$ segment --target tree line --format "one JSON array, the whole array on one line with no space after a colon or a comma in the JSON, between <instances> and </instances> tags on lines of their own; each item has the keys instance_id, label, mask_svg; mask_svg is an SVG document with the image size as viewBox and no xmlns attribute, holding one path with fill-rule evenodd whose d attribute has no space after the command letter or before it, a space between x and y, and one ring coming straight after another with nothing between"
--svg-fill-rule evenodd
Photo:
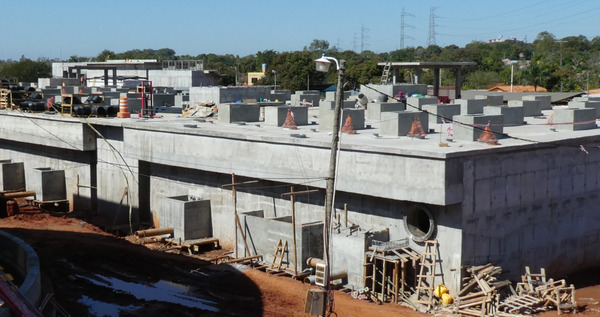
<instances>
[{"instance_id":1,"label":"tree line","mask_svg":"<svg viewBox=\"0 0 600 317\"><path fill-rule=\"evenodd\" d=\"M170 48L134 50L116 53L107 49L92 57L71 56L66 62L103 61L114 59L199 60L203 60L204 69L217 70L224 76L219 80L222 85L242 85L246 80L245 73L260 71L266 65L265 77L257 83L263 85L274 85L276 77L279 88L292 90L321 89L337 82L335 67L331 67L330 72L325 74L316 71L314 61L322 54L346 60L346 72L348 85L356 87L360 84L379 83L383 68L376 65L382 62L476 62L477 66L470 66L463 69L463 89L485 89L497 84L510 84L512 66L513 84L541 86L550 91L583 91L600 87L600 35L590 40L583 36L571 36L558 39L551 33L541 32L531 44L520 41L508 41L493 43L474 41L462 47L451 45L444 47L433 45L426 47L413 47L382 53L376 53L367 50L359 53L349 50L341 51L324 40L315 39L301 50L286 52L267 50L246 56L227 54L178 55ZM12 77L22 81L36 81L38 77L51 77L51 59L31 60L23 57L18 61L0 60L0 77ZM442 71L442 85L454 85L454 70ZM410 83L412 76L410 70L403 70L397 81ZM430 85L433 81L433 72L425 70L422 81Z\"/></svg>"}]
</instances>

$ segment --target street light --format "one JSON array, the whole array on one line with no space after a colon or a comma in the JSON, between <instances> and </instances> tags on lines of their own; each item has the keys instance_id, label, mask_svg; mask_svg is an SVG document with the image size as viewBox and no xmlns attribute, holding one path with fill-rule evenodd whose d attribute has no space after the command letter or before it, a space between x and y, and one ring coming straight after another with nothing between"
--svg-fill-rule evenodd
<instances>
[{"instance_id":1,"label":"street light","mask_svg":"<svg viewBox=\"0 0 600 317\"><path fill-rule=\"evenodd\" d=\"M328 57L323 54L321 58L315 60L316 64L316 70L320 72L327 72L331 64L331 61L335 61L338 73L338 82L336 92L336 102L334 110L333 125L329 170L329 175L326 184L326 197L324 217L323 236L323 244L324 258L326 269L324 281L327 294L326 298L329 298L330 287L329 278L331 269L330 266L329 241L329 222L333 208L333 197L336 173L337 156L340 128L341 109L342 109L343 86L342 82L345 75L345 60L338 60L332 57ZM323 310L323 316L326 316L327 306L327 301L326 299Z\"/></svg>"},{"instance_id":2,"label":"street light","mask_svg":"<svg viewBox=\"0 0 600 317\"><path fill-rule=\"evenodd\" d=\"M277 86L277 72L274 70L272 70L272 74L274 74L274 90L276 90Z\"/></svg>"}]
</instances>

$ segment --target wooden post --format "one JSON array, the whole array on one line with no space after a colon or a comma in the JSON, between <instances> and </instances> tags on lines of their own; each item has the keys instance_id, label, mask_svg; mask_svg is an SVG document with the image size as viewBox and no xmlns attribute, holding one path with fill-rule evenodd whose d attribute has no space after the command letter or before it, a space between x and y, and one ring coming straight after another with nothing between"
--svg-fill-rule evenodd
<instances>
[{"instance_id":1,"label":"wooden post","mask_svg":"<svg viewBox=\"0 0 600 317\"><path fill-rule=\"evenodd\" d=\"M291 196L291 202L292 224L293 246L294 269L294 275L297 275L297 268L298 264L297 261L296 238L296 230L295 225L296 227L295 216L295 195L300 194L307 194L315 192L317 192L320 190L309 190L298 192L294 192L294 188L292 186L289 193L287 193L281 194L281 197L290 196Z\"/></svg>"},{"instance_id":2,"label":"wooden post","mask_svg":"<svg viewBox=\"0 0 600 317\"><path fill-rule=\"evenodd\" d=\"M251 256L249 250L241 224L238 216L237 209L237 198L235 186L238 185L243 185L247 184L258 183L258 180L242 182L237 184L235 181L235 175L236 174L232 173L232 183L230 184L222 185L221 188L232 187L232 192L234 207L234 231L235 235L234 240L234 257L237 258L238 256L237 247L238 241L237 237L238 235L237 231L238 227L242 236L245 247L246 252L247 252L246 256Z\"/></svg>"},{"instance_id":3,"label":"wooden post","mask_svg":"<svg viewBox=\"0 0 600 317\"><path fill-rule=\"evenodd\" d=\"M348 212L347 203L345 203L344 206L345 222L345 226L347 229L348 225Z\"/></svg>"}]
</instances>

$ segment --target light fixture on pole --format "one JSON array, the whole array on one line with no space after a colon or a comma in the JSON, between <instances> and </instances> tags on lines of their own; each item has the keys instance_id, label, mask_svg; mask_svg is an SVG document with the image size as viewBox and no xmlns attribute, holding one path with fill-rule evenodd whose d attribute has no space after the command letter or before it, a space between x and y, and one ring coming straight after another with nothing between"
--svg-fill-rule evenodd
<instances>
[{"instance_id":1,"label":"light fixture on pole","mask_svg":"<svg viewBox=\"0 0 600 317\"><path fill-rule=\"evenodd\" d=\"M343 81L345 74L345 61L336 59L332 57L328 57L323 54L321 58L315 60L316 64L316 70L320 72L327 72L331 64L331 61L335 61L338 73L338 82L336 92L336 101L334 111L332 137L329 170L329 174L326 183L326 197L323 230L323 255L326 267L326 272L324 280L325 288L327 292L326 298L329 299L329 294L331 289L329 279L331 268L330 264L329 241L329 231L330 221L334 203L333 198L334 197L337 157L339 139L343 91ZM327 306L327 299L323 309L323 316L326 316Z\"/></svg>"}]
</instances>

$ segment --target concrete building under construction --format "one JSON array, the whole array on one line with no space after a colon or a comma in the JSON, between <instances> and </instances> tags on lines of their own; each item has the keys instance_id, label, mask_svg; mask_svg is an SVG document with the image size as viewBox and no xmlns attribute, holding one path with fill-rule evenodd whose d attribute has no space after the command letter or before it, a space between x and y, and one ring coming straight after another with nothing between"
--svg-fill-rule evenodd
<instances>
[{"instance_id":1,"label":"concrete building under construction","mask_svg":"<svg viewBox=\"0 0 600 317\"><path fill-rule=\"evenodd\" d=\"M461 287L461 266L493 263L500 266L514 279L526 265L559 274L600 264L600 252L595 244L600 238L600 222L596 211L600 201L600 133L596 121L600 114L599 102L581 97L567 106L552 106L549 97L532 97L507 105L502 98L479 96L473 99L455 100L453 104L438 104L436 98L407 98L405 102L369 100L365 107L356 108L355 96L344 102L344 123L357 133L341 135L331 236L332 272L346 270L348 287L359 289L389 277L375 274L378 265L395 267L383 273L414 285L419 269L415 259L435 242L435 279L454 291ZM329 163L331 137L327 129L334 103L330 95L316 106L261 105L257 103L219 103L219 119L165 116L158 118L77 118L45 113L0 112L0 191L10 190L11 181L28 188L39 180L43 171L63 171L57 177L73 209L86 211L88 216L108 230L128 232L129 228L174 226L175 237L183 240L214 237L240 257L260 254L270 263L278 243L285 243L283 265L299 272L307 268L306 259L322 257L324 191ZM382 85L377 88L393 96L427 88L419 85ZM297 129L282 128L289 108L298 122ZM394 258L386 257L387 251L400 253ZM290 198L291 186L295 191L293 208ZM231 184L237 184L233 198Z\"/></svg>"}]
</instances>

